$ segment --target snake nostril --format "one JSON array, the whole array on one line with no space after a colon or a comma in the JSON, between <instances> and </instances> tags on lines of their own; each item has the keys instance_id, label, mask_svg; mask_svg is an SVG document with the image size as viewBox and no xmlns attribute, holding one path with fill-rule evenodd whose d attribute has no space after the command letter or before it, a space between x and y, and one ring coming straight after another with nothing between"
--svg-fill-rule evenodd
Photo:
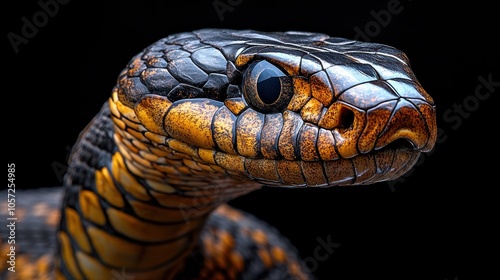
<instances>
[{"instance_id":1,"label":"snake nostril","mask_svg":"<svg viewBox=\"0 0 500 280\"><path fill-rule=\"evenodd\" d=\"M353 125L354 121L354 112L348 108L346 107L342 107L341 109L340 107L339 118L339 126L342 128L348 129L349 128Z\"/></svg>"}]
</instances>

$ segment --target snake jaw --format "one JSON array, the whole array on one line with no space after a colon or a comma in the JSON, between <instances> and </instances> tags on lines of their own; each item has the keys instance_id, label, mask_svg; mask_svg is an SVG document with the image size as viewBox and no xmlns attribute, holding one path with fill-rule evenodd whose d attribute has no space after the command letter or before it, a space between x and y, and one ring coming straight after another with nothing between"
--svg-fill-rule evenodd
<instances>
[{"instance_id":1,"label":"snake jaw","mask_svg":"<svg viewBox=\"0 0 500 280\"><path fill-rule=\"evenodd\" d=\"M385 101L380 101L375 105L364 100L349 99L350 92L326 108L322 105L304 106L298 112L285 109L282 113L264 114L254 110L240 98L229 99L224 102L207 99L188 99L172 102L161 96L147 95L136 104L135 111L137 118L148 131L167 137L170 148L184 154L187 146L194 151L189 153L194 160L204 164L215 164L239 179L246 178L266 185L289 186L310 186L325 187L337 185L366 184L397 178L410 169L416 161L421 152L429 151L435 141L436 128L435 123L435 108L425 97L411 98L397 96ZM319 118L315 117L319 112L323 112ZM312 96L306 104L311 104ZM405 140L410 144L400 144Z\"/></svg>"},{"instance_id":2,"label":"snake jaw","mask_svg":"<svg viewBox=\"0 0 500 280\"><path fill-rule=\"evenodd\" d=\"M396 101L386 102L366 113L359 111L354 112L351 126L326 129L304 121L300 113L289 111L265 116L249 108L239 111L239 115L235 115L221 102L202 99L191 99L174 102L165 110L145 110L153 114L146 118L146 113L138 110L148 102L154 100L164 100L151 97L136 105L137 117L145 123L163 123L168 147L202 164L210 164L223 168L219 171L230 174L239 180L247 178L265 185L284 186L307 186L326 187L338 185L367 184L396 178L410 169L427 143L433 140L425 140L425 123L421 121L413 122L413 117L420 119L422 113L412 106L404 107L400 114ZM419 145L398 145L398 139L409 139ZM154 114L162 112L162 122L156 121ZM422 104L423 108L431 110L433 106ZM380 121L372 124L370 117ZM361 149L365 143L367 151ZM353 156L345 156L351 151ZM231 102L242 104L235 100ZM354 135L358 138L350 138Z\"/></svg>"}]
</instances>

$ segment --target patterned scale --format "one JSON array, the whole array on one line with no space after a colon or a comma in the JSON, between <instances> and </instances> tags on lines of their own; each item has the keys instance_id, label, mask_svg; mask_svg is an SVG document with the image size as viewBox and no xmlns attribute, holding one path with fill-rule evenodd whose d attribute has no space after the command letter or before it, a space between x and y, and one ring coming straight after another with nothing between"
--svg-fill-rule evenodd
<instances>
[{"instance_id":1,"label":"patterned scale","mask_svg":"<svg viewBox=\"0 0 500 280\"><path fill-rule=\"evenodd\" d=\"M262 186L315 187L368 184L396 178L411 169L421 152L431 151L436 139L435 105L412 72L405 54L394 48L380 44L359 42L315 33L293 32L262 32L247 30L204 29L169 36L154 43L133 58L119 76L108 101L80 135L72 151L63 190L50 190L51 198L39 197L39 204L48 199L57 210L48 213L52 217L50 226L36 226L48 232L47 251L41 253L38 246L27 246L39 238L20 243L27 262L32 263L32 277L54 276L60 279L112 279L129 276L135 279L314 279L294 247L271 226L227 205L229 200L255 190ZM28 223L34 217L35 211L22 218ZM11 278L21 275L4 273ZM50 240L58 242L55 248Z\"/></svg>"}]
</instances>

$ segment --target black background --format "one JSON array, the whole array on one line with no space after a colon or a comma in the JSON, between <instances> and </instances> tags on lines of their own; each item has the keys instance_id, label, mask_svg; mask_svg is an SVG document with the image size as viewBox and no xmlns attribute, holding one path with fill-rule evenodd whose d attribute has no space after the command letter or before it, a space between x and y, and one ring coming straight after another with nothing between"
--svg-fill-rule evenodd
<instances>
[{"instance_id":1,"label":"black background","mask_svg":"<svg viewBox=\"0 0 500 280\"><path fill-rule=\"evenodd\" d=\"M498 162L497 135L500 80L498 47L499 27L494 7L474 2L440 6L410 0L362 1L274 1L228 0L195 2L191 1L108 1L105 5L96 1L68 1L44 21L38 17L39 28L15 51L8 34L22 35L24 16L31 22L42 8L35 0L3 4L4 31L3 72L3 141L6 161L16 163L16 185L18 189L58 186L69 149L80 132L108 97L118 74L132 56L154 41L173 33L209 27L246 28L268 31L300 30L326 33L333 36L366 40L391 45L404 51L409 57L417 77L436 102L438 127L442 133L432 154L425 155L409 175L395 182L362 187L342 187L326 189L264 189L234 200L231 204L250 212L274 225L296 245L302 257L311 260L318 245L318 238L340 244L325 260L316 260L315 274L321 279L480 279L493 265L485 254L491 250L494 225L498 223L498 199L492 193L499 186L496 181ZM214 2L232 8L218 14ZM480 78L494 82L486 88ZM358 29L367 35L359 37Z\"/></svg>"}]
</instances>

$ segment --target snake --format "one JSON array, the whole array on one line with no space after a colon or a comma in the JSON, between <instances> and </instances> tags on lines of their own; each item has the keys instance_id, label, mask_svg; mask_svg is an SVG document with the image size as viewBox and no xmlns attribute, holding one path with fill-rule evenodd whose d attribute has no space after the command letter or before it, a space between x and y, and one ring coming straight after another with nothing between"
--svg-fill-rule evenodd
<instances>
[{"instance_id":1,"label":"snake","mask_svg":"<svg viewBox=\"0 0 500 280\"><path fill-rule=\"evenodd\" d=\"M417 79L404 52L385 44L358 41L306 31L266 31L207 28L168 35L145 48L130 60L119 74L111 93L99 111L79 135L72 149L62 187L18 192L14 274L8 255L13 249L7 241L8 229L2 228L2 276L11 279L315 279L294 245L273 226L227 203L233 199L264 187L317 187L321 188L372 184L398 178L411 169L421 154L432 150L436 141L436 105ZM6 203L1 201L2 217L6 217Z\"/></svg>"}]
</instances>

